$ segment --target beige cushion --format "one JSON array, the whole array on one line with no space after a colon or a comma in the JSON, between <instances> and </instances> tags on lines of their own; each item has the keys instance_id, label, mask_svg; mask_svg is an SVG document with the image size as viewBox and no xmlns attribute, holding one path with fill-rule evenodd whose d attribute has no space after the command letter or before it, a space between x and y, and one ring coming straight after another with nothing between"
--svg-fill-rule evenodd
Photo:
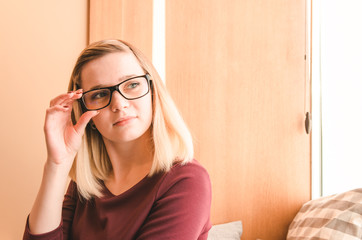
<instances>
[{"instance_id":1,"label":"beige cushion","mask_svg":"<svg viewBox=\"0 0 362 240\"><path fill-rule=\"evenodd\" d=\"M215 225L213 225L209 232L208 236L208 240L240 240L240 238L242 234L242 225L241 221L234 221L236 222L231 222L223 224Z\"/></svg>"}]
</instances>

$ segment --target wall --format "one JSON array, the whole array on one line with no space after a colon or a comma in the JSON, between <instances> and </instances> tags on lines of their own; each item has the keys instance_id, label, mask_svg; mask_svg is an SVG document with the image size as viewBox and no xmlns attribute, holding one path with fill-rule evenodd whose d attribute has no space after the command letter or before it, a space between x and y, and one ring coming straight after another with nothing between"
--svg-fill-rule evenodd
<instances>
[{"instance_id":1,"label":"wall","mask_svg":"<svg viewBox=\"0 0 362 240\"><path fill-rule=\"evenodd\" d=\"M27 215L30 211L40 183L44 162L46 158L45 143L43 135L43 127L45 112L50 100L57 95L66 91L67 86L73 65L80 51L87 45L87 19L88 5L86 0L78 1L56 1L36 0L32 1L20 0L18 1L0 1L0 68L1 90L0 99L1 105L0 146L2 155L0 163L1 200L0 209L1 214L0 223L0 239L21 239Z\"/></svg>"}]
</instances>

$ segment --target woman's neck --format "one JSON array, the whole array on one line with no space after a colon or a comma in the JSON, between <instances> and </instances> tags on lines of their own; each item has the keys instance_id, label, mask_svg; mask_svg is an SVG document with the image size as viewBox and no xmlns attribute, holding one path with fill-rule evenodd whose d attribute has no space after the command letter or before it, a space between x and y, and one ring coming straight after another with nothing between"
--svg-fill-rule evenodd
<instances>
[{"instance_id":1,"label":"woman's neck","mask_svg":"<svg viewBox=\"0 0 362 240\"><path fill-rule=\"evenodd\" d=\"M151 139L151 133L149 129L140 137L134 141L118 143L112 142L106 139L104 139L105 146L112 165L113 171L110 178L117 182L121 182L128 178L132 178L135 176L144 176L148 174L151 168L153 160L153 153Z\"/></svg>"}]
</instances>

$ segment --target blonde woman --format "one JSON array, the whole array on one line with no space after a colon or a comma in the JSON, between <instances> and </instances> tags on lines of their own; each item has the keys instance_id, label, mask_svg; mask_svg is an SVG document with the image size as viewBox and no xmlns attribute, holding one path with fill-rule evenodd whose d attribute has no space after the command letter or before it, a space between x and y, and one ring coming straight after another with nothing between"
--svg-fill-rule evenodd
<instances>
[{"instance_id":1,"label":"blonde woman","mask_svg":"<svg viewBox=\"0 0 362 240\"><path fill-rule=\"evenodd\" d=\"M42 183L26 224L24 239L80 239L84 240L117 239L174 239L181 240L206 239L210 226L211 185L207 171L193 158L193 146L191 136L159 76L152 65L139 50L124 41L116 40L106 40L91 44L81 54L74 68L67 93L54 98L47 110L44 128L47 148L47 158L44 169ZM64 198L68 176L72 177Z\"/></svg>"}]
</instances>

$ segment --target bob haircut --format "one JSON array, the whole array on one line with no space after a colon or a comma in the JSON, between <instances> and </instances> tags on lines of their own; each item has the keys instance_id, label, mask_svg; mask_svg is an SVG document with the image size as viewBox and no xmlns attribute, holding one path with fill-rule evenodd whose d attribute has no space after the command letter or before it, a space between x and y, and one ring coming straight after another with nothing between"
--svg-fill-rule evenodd
<instances>
[{"instance_id":1,"label":"bob haircut","mask_svg":"<svg viewBox=\"0 0 362 240\"><path fill-rule=\"evenodd\" d=\"M153 151L153 161L151 169L148 176L152 176L156 173L169 171L176 162L183 164L190 162L193 158L193 148L192 137L185 123L177 109L165 86L151 62L136 48L124 41L118 40L103 40L91 44L83 50L78 58L72 73L68 89L68 91L74 91L81 88L82 84L82 80L81 73L83 68L88 62L106 55L107 54L120 52L128 54L134 54L143 70L151 76L152 109L153 113L151 127L152 137L150 140L151 148ZM112 170L112 166L103 141L102 135L88 124L84 134L81 147L76 156L69 174L72 179L77 183L78 191L82 197L88 200L94 197L101 197L103 186L101 182L107 179ZM72 119L74 125L76 123L84 111L79 101L74 103L72 111Z\"/></svg>"}]
</instances>

